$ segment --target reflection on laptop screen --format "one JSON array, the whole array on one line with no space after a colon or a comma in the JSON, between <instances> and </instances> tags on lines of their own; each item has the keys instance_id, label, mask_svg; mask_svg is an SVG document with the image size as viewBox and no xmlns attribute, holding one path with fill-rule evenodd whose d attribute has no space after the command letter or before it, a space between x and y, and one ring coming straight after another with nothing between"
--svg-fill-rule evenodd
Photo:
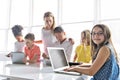
<instances>
[{"instance_id":1,"label":"reflection on laptop screen","mask_svg":"<svg viewBox=\"0 0 120 80\"><path fill-rule=\"evenodd\" d=\"M25 54L22 52L11 52L11 56L13 57L11 57L13 65L14 64L25 64L23 61L24 57L25 59Z\"/></svg>"},{"instance_id":2,"label":"reflection on laptop screen","mask_svg":"<svg viewBox=\"0 0 120 80\"><path fill-rule=\"evenodd\" d=\"M54 68L54 69L59 68L66 66L68 66L66 58L64 51L64 49L62 48L48 48L48 52L51 59L50 59L52 64Z\"/></svg>"},{"instance_id":3,"label":"reflection on laptop screen","mask_svg":"<svg viewBox=\"0 0 120 80\"><path fill-rule=\"evenodd\" d=\"M47 50L48 48L48 52L52 66L54 72L65 73L67 74L78 75L79 77L80 73L74 72L70 72L64 71L64 69L69 67L69 65L67 61L65 53L64 48L48 47Z\"/></svg>"}]
</instances>

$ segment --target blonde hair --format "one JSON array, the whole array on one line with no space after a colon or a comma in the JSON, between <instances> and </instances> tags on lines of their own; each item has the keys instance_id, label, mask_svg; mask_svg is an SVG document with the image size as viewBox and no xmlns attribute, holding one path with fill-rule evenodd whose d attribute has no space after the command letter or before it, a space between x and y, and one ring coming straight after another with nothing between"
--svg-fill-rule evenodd
<instances>
[{"instance_id":1,"label":"blonde hair","mask_svg":"<svg viewBox=\"0 0 120 80\"><path fill-rule=\"evenodd\" d=\"M87 45L90 45L90 30L85 30L80 33L84 35L84 39L87 41Z\"/></svg>"}]
</instances>

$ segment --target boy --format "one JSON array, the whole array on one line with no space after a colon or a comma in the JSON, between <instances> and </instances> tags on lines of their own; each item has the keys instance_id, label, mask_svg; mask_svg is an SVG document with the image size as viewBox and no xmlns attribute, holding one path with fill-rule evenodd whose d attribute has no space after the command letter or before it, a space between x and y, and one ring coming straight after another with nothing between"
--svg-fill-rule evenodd
<instances>
[{"instance_id":1,"label":"boy","mask_svg":"<svg viewBox=\"0 0 120 80\"><path fill-rule=\"evenodd\" d=\"M54 47L61 47L65 49L67 59L68 59L69 62L70 60L73 47L73 43L72 45L71 43L68 38L67 38L65 33L61 26L59 26L54 29L54 34L57 40L54 44Z\"/></svg>"},{"instance_id":2,"label":"boy","mask_svg":"<svg viewBox=\"0 0 120 80\"><path fill-rule=\"evenodd\" d=\"M33 63L40 62L40 56L41 52L39 46L35 45L34 42L35 38L33 33L28 33L25 37L25 41L26 45L25 50L24 49L26 57L25 62ZM29 59L27 59L28 56Z\"/></svg>"}]
</instances>

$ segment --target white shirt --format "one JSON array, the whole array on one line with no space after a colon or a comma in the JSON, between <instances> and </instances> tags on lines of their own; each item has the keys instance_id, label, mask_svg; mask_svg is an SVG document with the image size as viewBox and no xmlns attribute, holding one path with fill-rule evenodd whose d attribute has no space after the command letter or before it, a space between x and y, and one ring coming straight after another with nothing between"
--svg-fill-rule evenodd
<instances>
[{"instance_id":1,"label":"white shirt","mask_svg":"<svg viewBox=\"0 0 120 80\"><path fill-rule=\"evenodd\" d=\"M64 42L63 41L61 45L59 41L57 41L54 43L54 47L60 47L65 49L67 59L69 62L71 57L73 46L67 38Z\"/></svg>"},{"instance_id":2,"label":"white shirt","mask_svg":"<svg viewBox=\"0 0 120 80\"><path fill-rule=\"evenodd\" d=\"M42 40L44 45L44 49L45 53L49 54L47 52L47 47L52 47L54 45L52 44L56 42L56 38L52 32L51 30L47 30L43 28L42 29L42 34L41 32L42 36Z\"/></svg>"},{"instance_id":3,"label":"white shirt","mask_svg":"<svg viewBox=\"0 0 120 80\"><path fill-rule=\"evenodd\" d=\"M24 52L24 50L25 42L20 42L16 41L14 45L14 51L17 52Z\"/></svg>"}]
</instances>

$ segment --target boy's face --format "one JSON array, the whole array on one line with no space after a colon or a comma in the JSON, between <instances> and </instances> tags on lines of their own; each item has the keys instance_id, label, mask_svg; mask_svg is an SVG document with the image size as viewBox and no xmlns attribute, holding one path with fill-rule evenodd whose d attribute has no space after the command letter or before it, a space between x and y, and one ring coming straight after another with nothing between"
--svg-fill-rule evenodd
<instances>
[{"instance_id":1,"label":"boy's face","mask_svg":"<svg viewBox=\"0 0 120 80\"><path fill-rule=\"evenodd\" d=\"M55 36L58 41L63 41L66 37L65 36L65 32L62 32L58 33L54 33Z\"/></svg>"},{"instance_id":2,"label":"boy's face","mask_svg":"<svg viewBox=\"0 0 120 80\"><path fill-rule=\"evenodd\" d=\"M35 42L29 39L25 39L26 46L29 48L30 48L34 45L32 44Z\"/></svg>"}]
</instances>

